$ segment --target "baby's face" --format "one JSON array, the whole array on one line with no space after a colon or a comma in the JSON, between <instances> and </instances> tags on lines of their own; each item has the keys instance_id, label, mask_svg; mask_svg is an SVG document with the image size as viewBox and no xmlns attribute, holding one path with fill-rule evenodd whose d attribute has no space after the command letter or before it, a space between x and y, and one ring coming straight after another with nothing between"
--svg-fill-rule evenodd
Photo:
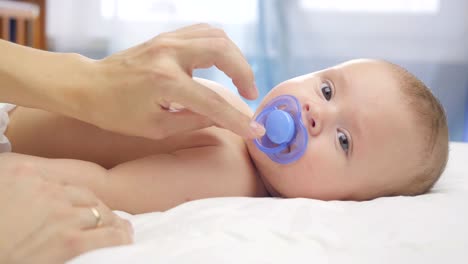
<instances>
[{"instance_id":1,"label":"baby's face","mask_svg":"<svg viewBox=\"0 0 468 264\"><path fill-rule=\"evenodd\" d=\"M356 60L321 71L294 78L278 85L266 96L255 113L256 118L267 102L280 95L288 94L297 97L302 107L302 120L308 131L309 140L305 154L297 161L285 165L276 163L257 148L251 140L247 142L248 149L266 186L273 195L284 197L304 197L328 200L340 199L365 200L379 195L385 188L396 187L406 183L405 179L414 168L418 151L416 146L420 141L416 128L397 82L392 75L387 65L380 62L369 60Z\"/></svg>"}]
</instances>

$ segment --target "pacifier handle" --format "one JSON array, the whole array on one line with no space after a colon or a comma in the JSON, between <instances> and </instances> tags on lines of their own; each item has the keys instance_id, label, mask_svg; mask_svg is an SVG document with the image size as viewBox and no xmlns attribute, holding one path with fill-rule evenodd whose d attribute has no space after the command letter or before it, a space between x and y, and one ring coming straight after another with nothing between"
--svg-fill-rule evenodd
<instances>
[{"instance_id":1,"label":"pacifier handle","mask_svg":"<svg viewBox=\"0 0 468 264\"><path fill-rule=\"evenodd\" d=\"M280 144L287 143L291 141L294 135L295 131L295 127L294 120L288 112L278 109L277 109L270 112L267 117L265 122L266 136L274 143L280 145Z\"/></svg>"}]
</instances>

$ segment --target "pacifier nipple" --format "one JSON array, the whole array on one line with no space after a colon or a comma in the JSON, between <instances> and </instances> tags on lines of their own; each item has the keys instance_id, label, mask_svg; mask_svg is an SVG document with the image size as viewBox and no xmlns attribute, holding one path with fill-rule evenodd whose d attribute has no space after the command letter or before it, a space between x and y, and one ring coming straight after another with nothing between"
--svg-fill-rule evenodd
<instances>
[{"instance_id":1,"label":"pacifier nipple","mask_svg":"<svg viewBox=\"0 0 468 264\"><path fill-rule=\"evenodd\" d=\"M270 101L259 114L256 118L257 122L264 125L266 132L262 138L254 140L255 145L272 160L278 163L287 164L298 160L305 152L308 141L308 134L301 117L301 108L299 102L295 97L288 95L283 95L275 98Z\"/></svg>"}]
</instances>

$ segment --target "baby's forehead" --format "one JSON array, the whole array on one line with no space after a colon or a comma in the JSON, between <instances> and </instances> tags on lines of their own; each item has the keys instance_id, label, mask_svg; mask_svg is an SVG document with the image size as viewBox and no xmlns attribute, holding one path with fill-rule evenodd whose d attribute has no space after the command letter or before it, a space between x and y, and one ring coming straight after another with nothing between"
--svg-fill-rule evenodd
<instances>
[{"instance_id":1,"label":"baby's forehead","mask_svg":"<svg viewBox=\"0 0 468 264\"><path fill-rule=\"evenodd\" d=\"M365 60L361 61L353 61L335 66L321 73L328 78L332 78L332 82L337 84L337 92L345 93L349 93L350 96L360 97L361 96L369 96L373 99L377 96L380 100L394 98L400 100L401 96L400 82L395 76L391 68L386 65L377 61L369 60ZM392 95L392 98L384 97L384 96Z\"/></svg>"},{"instance_id":2,"label":"baby's forehead","mask_svg":"<svg viewBox=\"0 0 468 264\"><path fill-rule=\"evenodd\" d=\"M366 66L379 67L377 66L383 67L387 67L391 65L387 62L382 60L374 59L352 59L354 60L349 60L336 65L332 67L345 67L362 66Z\"/></svg>"}]
</instances>

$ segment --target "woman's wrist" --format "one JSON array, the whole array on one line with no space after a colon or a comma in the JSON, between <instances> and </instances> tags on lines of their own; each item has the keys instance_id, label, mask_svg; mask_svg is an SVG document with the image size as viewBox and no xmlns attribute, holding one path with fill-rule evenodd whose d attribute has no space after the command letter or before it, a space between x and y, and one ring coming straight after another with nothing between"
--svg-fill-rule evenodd
<instances>
[{"instance_id":1,"label":"woman's wrist","mask_svg":"<svg viewBox=\"0 0 468 264\"><path fill-rule=\"evenodd\" d=\"M62 53L60 59L63 63L63 67L57 77L57 81L51 82L52 86L49 88L50 102L47 110L53 112L61 114L84 121L90 121L93 110L89 108L93 105L95 91L92 91L97 88L101 82L96 61L76 53Z\"/></svg>"},{"instance_id":2,"label":"woman's wrist","mask_svg":"<svg viewBox=\"0 0 468 264\"><path fill-rule=\"evenodd\" d=\"M77 118L83 119L83 115L82 111L88 103L89 99L88 95L94 81L95 84L98 76L94 69L94 60L85 57L77 54L69 53L56 53L39 50L17 45L6 41L0 40L0 56L2 59L0 66L0 102L6 102L33 108L37 108Z\"/></svg>"}]
</instances>

